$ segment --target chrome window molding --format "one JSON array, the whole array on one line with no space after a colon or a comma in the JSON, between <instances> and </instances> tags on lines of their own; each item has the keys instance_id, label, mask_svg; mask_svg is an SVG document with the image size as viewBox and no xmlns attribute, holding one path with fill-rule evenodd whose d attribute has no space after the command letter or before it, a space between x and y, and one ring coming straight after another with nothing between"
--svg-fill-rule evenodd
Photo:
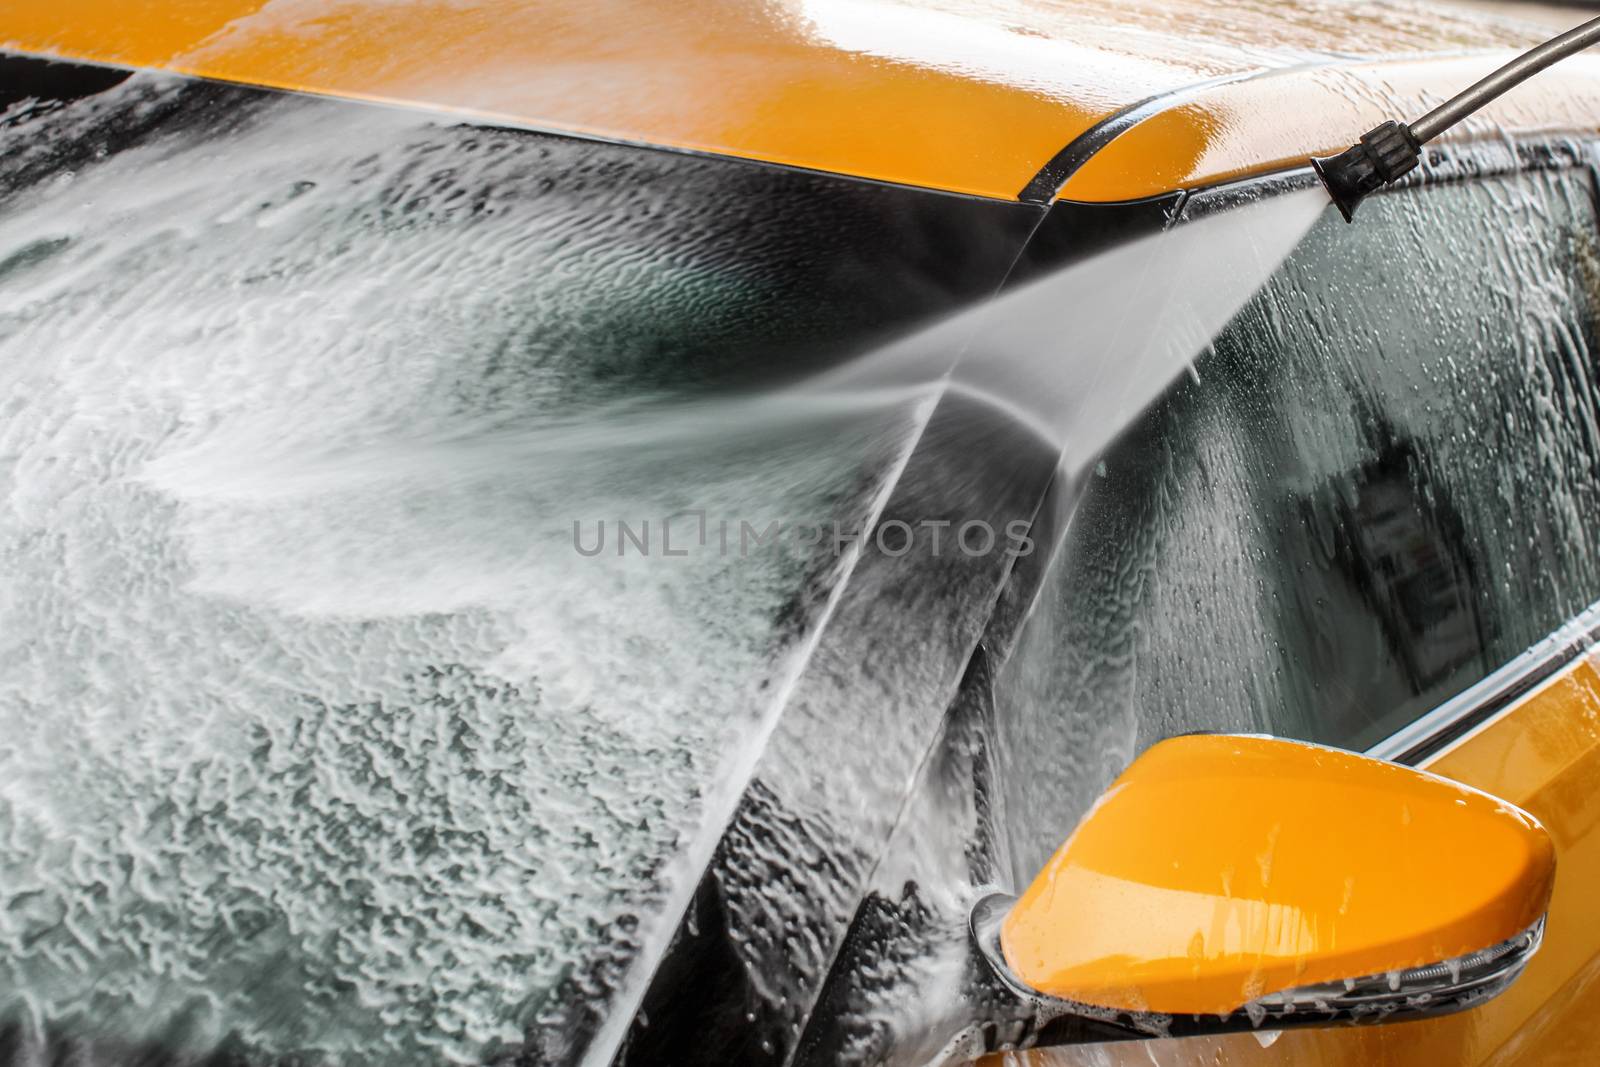
<instances>
[{"instance_id":1,"label":"chrome window molding","mask_svg":"<svg viewBox=\"0 0 1600 1067\"><path fill-rule=\"evenodd\" d=\"M1543 640L1464 691L1367 750L1368 756L1414 766L1439 753L1505 712L1600 642L1600 601L1596 601Z\"/></svg>"}]
</instances>

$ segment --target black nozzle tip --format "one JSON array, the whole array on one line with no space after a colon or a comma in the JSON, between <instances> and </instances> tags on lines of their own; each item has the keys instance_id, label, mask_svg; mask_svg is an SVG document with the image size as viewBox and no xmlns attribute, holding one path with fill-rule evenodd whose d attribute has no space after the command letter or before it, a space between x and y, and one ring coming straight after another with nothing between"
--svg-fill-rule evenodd
<instances>
[{"instance_id":1,"label":"black nozzle tip","mask_svg":"<svg viewBox=\"0 0 1600 1067\"><path fill-rule=\"evenodd\" d=\"M1388 120L1362 136L1357 143L1339 154L1327 157L1313 157L1310 161L1333 201L1347 222L1352 221L1355 209L1368 194L1396 180L1414 168L1420 160L1420 146L1405 125Z\"/></svg>"},{"instance_id":2,"label":"black nozzle tip","mask_svg":"<svg viewBox=\"0 0 1600 1067\"><path fill-rule=\"evenodd\" d=\"M1338 208L1346 222L1352 222L1354 212L1360 201L1376 186L1366 187L1360 179L1359 160L1354 157L1361 148L1357 145L1343 153L1328 157L1312 157L1311 163L1333 202Z\"/></svg>"}]
</instances>

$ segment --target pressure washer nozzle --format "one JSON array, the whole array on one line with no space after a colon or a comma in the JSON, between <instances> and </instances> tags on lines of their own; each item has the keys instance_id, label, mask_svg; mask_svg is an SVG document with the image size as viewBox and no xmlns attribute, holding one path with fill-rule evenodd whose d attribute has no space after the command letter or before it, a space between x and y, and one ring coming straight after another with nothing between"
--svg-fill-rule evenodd
<instances>
[{"instance_id":1,"label":"pressure washer nozzle","mask_svg":"<svg viewBox=\"0 0 1600 1067\"><path fill-rule=\"evenodd\" d=\"M1355 145L1335 156L1311 158L1312 164L1346 221L1352 221L1356 206L1371 192L1402 177L1419 163L1420 145L1406 126L1394 121L1386 121L1363 135Z\"/></svg>"},{"instance_id":2,"label":"pressure washer nozzle","mask_svg":"<svg viewBox=\"0 0 1600 1067\"><path fill-rule=\"evenodd\" d=\"M1356 206L1368 194L1408 173L1419 161L1421 147L1512 88L1556 62L1600 42L1600 17L1593 18L1523 53L1408 125L1388 120L1362 136L1359 143L1337 155L1310 160L1346 220L1351 221Z\"/></svg>"}]
</instances>

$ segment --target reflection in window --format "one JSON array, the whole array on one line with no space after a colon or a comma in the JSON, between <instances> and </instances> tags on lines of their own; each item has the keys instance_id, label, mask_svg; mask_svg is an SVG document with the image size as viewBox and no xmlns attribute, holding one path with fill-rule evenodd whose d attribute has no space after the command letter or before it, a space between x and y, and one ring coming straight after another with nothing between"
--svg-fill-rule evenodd
<instances>
[{"instance_id":1,"label":"reflection in window","mask_svg":"<svg viewBox=\"0 0 1600 1067\"><path fill-rule=\"evenodd\" d=\"M1448 494L1427 482L1413 442L1398 440L1386 433L1370 459L1356 470L1337 475L1301 502L1307 530L1328 540L1330 572L1349 584L1362 611L1352 625L1375 621L1407 685L1417 693L1430 692L1466 666L1484 670L1487 644L1473 590L1473 565L1460 518L1449 503Z\"/></svg>"}]
</instances>

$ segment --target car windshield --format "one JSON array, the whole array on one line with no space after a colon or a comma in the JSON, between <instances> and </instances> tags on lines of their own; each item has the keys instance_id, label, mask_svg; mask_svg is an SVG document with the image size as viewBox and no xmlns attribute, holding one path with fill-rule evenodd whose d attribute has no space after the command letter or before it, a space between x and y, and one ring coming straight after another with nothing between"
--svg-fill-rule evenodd
<instances>
[{"instance_id":1,"label":"car windshield","mask_svg":"<svg viewBox=\"0 0 1600 1067\"><path fill-rule=\"evenodd\" d=\"M712 801L748 766L843 567L824 546L757 548L772 520L864 522L912 438L905 397L869 397L847 409L786 399L776 388L995 288L1032 221L978 202L743 163L458 124L414 113L142 75L86 94L11 92L0 118L0 477L0 829L0 960L16 1018L66 1040L205 1050L226 1039L244 1053L387 1064L475 1061L516 1048L531 1028L577 1036L631 972L647 928L671 903L692 843L717 832Z\"/></svg>"}]
</instances>

